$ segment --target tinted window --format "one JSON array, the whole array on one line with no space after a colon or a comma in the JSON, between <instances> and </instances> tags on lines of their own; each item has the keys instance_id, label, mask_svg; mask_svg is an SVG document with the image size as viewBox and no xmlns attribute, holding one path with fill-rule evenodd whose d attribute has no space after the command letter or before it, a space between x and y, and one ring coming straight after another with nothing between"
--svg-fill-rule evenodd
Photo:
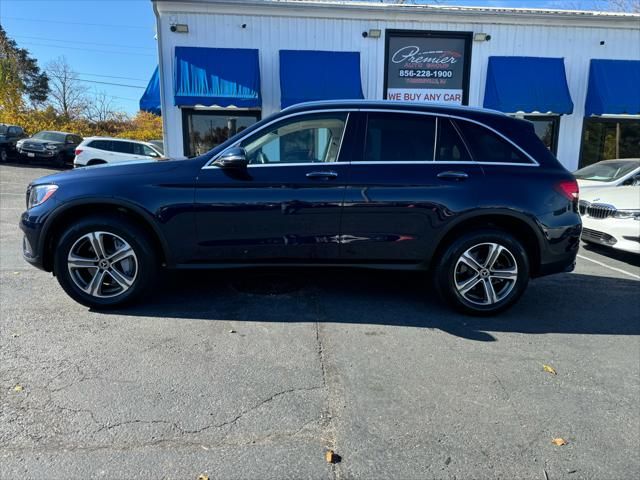
<instances>
[{"instance_id":1,"label":"tinted window","mask_svg":"<svg viewBox=\"0 0 640 480\"><path fill-rule=\"evenodd\" d=\"M93 140L89 145L89 147L107 151L111 151L112 150L111 145L112 141L102 140Z\"/></svg>"},{"instance_id":2,"label":"tinted window","mask_svg":"<svg viewBox=\"0 0 640 480\"><path fill-rule=\"evenodd\" d=\"M434 153L435 117L423 115L376 113L368 115L367 130L366 135L364 161L432 161Z\"/></svg>"},{"instance_id":3,"label":"tinted window","mask_svg":"<svg viewBox=\"0 0 640 480\"><path fill-rule=\"evenodd\" d=\"M8 132L9 135L18 135L18 131L16 127L9 127Z\"/></svg>"},{"instance_id":4,"label":"tinted window","mask_svg":"<svg viewBox=\"0 0 640 480\"><path fill-rule=\"evenodd\" d=\"M346 122L346 113L311 115L286 120L262 131L241 143L246 152L251 164L333 162L337 161L337 156Z\"/></svg>"},{"instance_id":5,"label":"tinted window","mask_svg":"<svg viewBox=\"0 0 640 480\"><path fill-rule=\"evenodd\" d=\"M134 149L133 144L129 142L119 141L113 141L112 144L112 151L119 153L128 154L132 154L134 153Z\"/></svg>"},{"instance_id":6,"label":"tinted window","mask_svg":"<svg viewBox=\"0 0 640 480\"><path fill-rule=\"evenodd\" d=\"M524 163L528 164L533 163L511 144L488 129L480 125L471 122L463 121L457 121L456 123L463 135L467 145L470 147L472 155L476 161L485 162L518 163Z\"/></svg>"},{"instance_id":7,"label":"tinted window","mask_svg":"<svg viewBox=\"0 0 640 480\"><path fill-rule=\"evenodd\" d=\"M185 143L184 148L185 155L189 157L202 154L206 152L257 122L259 117L258 113L246 112L232 112L224 111L220 112L202 111L195 111L184 109L183 114L184 136Z\"/></svg>"},{"instance_id":8,"label":"tinted window","mask_svg":"<svg viewBox=\"0 0 640 480\"><path fill-rule=\"evenodd\" d=\"M438 118L436 158L437 161L470 161L472 160L464 143L458 132L450 120L446 118Z\"/></svg>"}]
</instances>

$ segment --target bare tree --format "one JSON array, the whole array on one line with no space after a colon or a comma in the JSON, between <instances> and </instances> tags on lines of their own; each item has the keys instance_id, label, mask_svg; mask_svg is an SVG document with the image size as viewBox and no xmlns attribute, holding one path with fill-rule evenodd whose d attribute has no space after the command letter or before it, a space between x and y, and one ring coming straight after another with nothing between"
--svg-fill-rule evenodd
<instances>
[{"instance_id":1,"label":"bare tree","mask_svg":"<svg viewBox=\"0 0 640 480\"><path fill-rule=\"evenodd\" d=\"M59 58L49 63L46 70L50 81L50 87L49 102L59 114L67 119L74 119L82 115L86 109L87 105L87 88L80 81L76 72L74 72L64 56Z\"/></svg>"},{"instance_id":2,"label":"bare tree","mask_svg":"<svg viewBox=\"0 0 640 480\"><path fill-rule=\"evenodd\" d=\"M96 91L92 98L88 100L85 109L84 114L87 119L93 122L102 122L114 120L119 116L114 105L113 98L103 91L98 92Z\"/></svg>"}]
</instances>

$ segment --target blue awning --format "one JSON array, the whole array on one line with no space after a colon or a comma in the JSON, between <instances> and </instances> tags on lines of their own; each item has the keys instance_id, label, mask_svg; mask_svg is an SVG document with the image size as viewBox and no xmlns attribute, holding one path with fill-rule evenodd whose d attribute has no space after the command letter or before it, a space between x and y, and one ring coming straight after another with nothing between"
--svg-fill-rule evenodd
<instances>
[{"instance_id":1,"label":"blue awning","mask_svg":"<svg viewBox=\"0 0 640 480\"><path fill-rule=\"evenodd\" d=\"M156 67L144 93L139 102L140 110L149 112L157 115L161 115L160 89L159 74L158 67Z\"/></svg>"},{"instance_id":2,"label":"blue awning","mask_svg":"<svg viewBox=\"0 0 640 480\"><path fill-rule=\"evenodd\" d=\"M608 114L640 114L640 60L610 60L592 59L590 63L589 81L585 106L585 116Z\"/></svg>"},{"instance_id":3,"label":"blue awning","mask_svg":"<svg viewBox=\"0 0 640 480\"><path fill-rule=\"evenodd\" d=\"M301 102L321 100L350 99L363 99L360 70L360 52L311 51L307 50L280 50L280 71L281 105L282 109Z\"/></svg>"},{"instance_id":4,"label":"blue awning","mask_svg":"<svg viewBox=\"0 0 640 480\"><path fill-rule=\"evenodd\" d=\"M260 77L258 50L254 49L179 47L175 47L175 63L174 80L175 106L193 106L197 105L229 107L253 108L261 106Z\"/></svg>"},{"instance_id":5,"label":"blue awning","mask_svg":"<svg viewBox=\"0 0 640 480\"><path fill-rule=\"evenodd\" d=\"M564 60L560 58L526 57L517 56L489 56L484 101L484 107L493 109L508 113L524 112L528 113L537 112L541 113L568 114L573 113L573 104L569 91L565 73Z\"/></svg>"}]
</instances>

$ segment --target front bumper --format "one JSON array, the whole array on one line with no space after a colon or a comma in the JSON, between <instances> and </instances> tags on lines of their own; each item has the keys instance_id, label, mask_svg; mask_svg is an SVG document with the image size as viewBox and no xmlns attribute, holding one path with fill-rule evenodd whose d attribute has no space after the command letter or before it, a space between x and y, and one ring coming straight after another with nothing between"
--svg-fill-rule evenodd
<instances>
[{"instance_id":1,"label":"front bumper","mask_svg":"<svg viewBox=\"0 0 640 480\"><path fill-rule=\"evenodd\" d=\"M587 216L583 216L583 227L582 240L589 243L597 244L633 253L640 254L640 221L632 219L619 219L613 218L597 219Z\"/></svg>"},{"instance_id":2,"label":"front bumper","mask_svg":"<svg viewBox=\"0 0 640 480\"><path fill-rule=\"evenodd\" d=\"M47 270L43 262L43 258L41 246L42 223L39 217L32 216L29 211L26 211L22 214L19 226L23 233L23 256L26 261L36 267L43 270Z\"/></svg>"},{"instance_id":3,"label":"front bumper","mask_svg":"<svg viewBox=\"0 0 640 480\"><path fill-rule=\"evenodd\" d=\"M33 151L35 150L22 149L17 149L19 154L28 158L47 159L51 159L56 157L59 153L59 151L55 150Z\"/></svg>"}]
</instances>

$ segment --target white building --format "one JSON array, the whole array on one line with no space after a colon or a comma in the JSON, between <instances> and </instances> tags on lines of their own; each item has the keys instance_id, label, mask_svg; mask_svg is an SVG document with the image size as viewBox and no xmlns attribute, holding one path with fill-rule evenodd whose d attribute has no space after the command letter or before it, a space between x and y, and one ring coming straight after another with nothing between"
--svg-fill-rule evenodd
<instances>
[{"instance_id":1,"label":"white building","mask_svg":"<svg viewBox=\"0 0 640 480\"><path fill-rule=\"evenodd\" d=\"M640 157L640 15L594 12L391 4L372 2L265 0L152 0L157 20L161 108L163 116L165 151L176 158L203 153L233 132L294 102L327 98L406 99L486 106L535 120L540 135L568 169L612 157Z\"/></svg>"}]
</instances>

